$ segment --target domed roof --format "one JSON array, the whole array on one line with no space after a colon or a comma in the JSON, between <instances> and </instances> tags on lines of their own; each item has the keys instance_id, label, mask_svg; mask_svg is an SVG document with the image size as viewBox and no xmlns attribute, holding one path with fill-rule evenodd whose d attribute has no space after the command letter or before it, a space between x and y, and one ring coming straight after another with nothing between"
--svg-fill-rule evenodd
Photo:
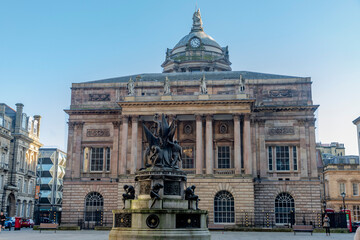
<instances>
[{"instance_id":1,"label":"domed roof","mask_svg":"<svg viewBox=\"0 0 360 240\"><path fill-rule=\"evenodd\" d=\"M194 13L193 18L193 25L190 33L182 38L175 46L173 50L180 47L186 46L193 37L195 37L199 38L202 44L205 45L212 46L221 49L221 46L210 36L206 34L203 30L200 9L199 9Z\"/></svg>"},{"instance_id":2,"label":"domed roof","mask_svg":"<svg viewBox=\"0 0 360 240\"><path fill-rule=\"evenodd\" d=\"M202 44L212 46L221 49L220 45L210 36L208 35L203 31L198 31L194 32L192 31L187 35L182 38L175 46L174 49L185 46L188 44L189 40L195 37L199 38L201 40Z\"/></svg>"}]
</instances>

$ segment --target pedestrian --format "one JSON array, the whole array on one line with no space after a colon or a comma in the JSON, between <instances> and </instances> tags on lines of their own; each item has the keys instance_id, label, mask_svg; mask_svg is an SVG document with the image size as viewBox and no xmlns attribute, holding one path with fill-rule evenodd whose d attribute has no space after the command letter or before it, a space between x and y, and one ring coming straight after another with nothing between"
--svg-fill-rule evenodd
<instances>
[{"instance_id":1,"label":"pedestrian","mask_svg":"<svg viewBox=\"0 0 360 240\"><path fill-rule=\"evenodd\" d=\"M5 220L6 218L2 210L1 209L0 216L0 233L2 229L5 229Z\"/></svg>"},{"instance_id":2,"label":"pedestrian","mask_svg":"<svg viewBox=\"0 0 360 240\"><path fill-rule=\"evenodd\" d=\"M358 227L355 234L354 239L355 240L360 240L360 227Z\"/></svg>"},{"instance_id":3,"label":"pedestrian","mask_svg":"<svg viewBox=\"0 0 360 240\"><path fill-rule=\"evenodd\" d=\"M325 228L326 232L326 236L330 236L330 219L326 213L323 220L323 227Z\"/></svg>"}]
</instances>

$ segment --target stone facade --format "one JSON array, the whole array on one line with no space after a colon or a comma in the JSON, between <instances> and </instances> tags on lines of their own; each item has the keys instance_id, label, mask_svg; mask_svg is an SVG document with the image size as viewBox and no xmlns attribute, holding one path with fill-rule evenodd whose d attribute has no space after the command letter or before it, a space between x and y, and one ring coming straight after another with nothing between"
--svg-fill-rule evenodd
<instances>
[{"instance_id":1,"label":"stone facade","mask_svg":"<svg viewBox=\"0 0 360 240\"><path fill-rule=\"evenodd\" d=\"M359 156L347 156L333 159L325 162L324 173L325 187L325 193L326 207L339 211L343 209L345 200L345 207L351 211L352 215L352 221L360 221L360 198L359 191L360 177L360 173ZM344 200L341 195L343 191L346 195Z\"/></svg>"},{"instance_id":2,"label":"stone facade","mask_svg":"<svg viewBox=\"0 0 360 240\"><path fill-rule=\"evenodd\" d=\"M255 219L258 212L271 214L274 223L282 225L289 222L288 213L292 210L302 212L320 212L320 184L316 165L314 113L318 106L312 103L310 78L284 76L243 71L220 71L204 67L201 72L172 71L172 73L152 74L144 74L73 84L70 109L64 110L69 114L68 163L65 178L62 222L75 224L70 212L79 211L79 219L87 219L86 204L96 192L101 193L103 204L99 209L110 215L107 211L123 207L121 198L123 184L133 184L134 173L143 166L144 151L147 145L142 128L143 123L151 130L155 114L166 114L170 122L175 121L178 127L175 137L183 148L183 168L188 174L188 184L197 185L196 192L201 199L199 207L209 211L209 224L217 223L238 224L249 218ZM222 219L218 204L221 199L230 205L235 214L235 218ZM281 197L287 197L287 208L274 207ZM169 64L164 72L168 72L177 64ZM281 211L285 211L286 219L280 219ZM197 65L208 64L198 60ZM200 39L206 48L206 40ZM184 51L195 51L185 47Z\"/></svg>"},{"instance_id":3,"label":"stone facade","mask_svg":"<svg viewBox=\"0 0 360 240\"><path fill-rule=\"evenodd\" d=\"M0 162L0 208L4 210L7 216L15 216L32 218L35 200L36 170L39 148L43 145L39 142L40 126L40 116L36 115L32 117L23 113L23 104L16 104L16 111L5 104L0 104L0 153L1 157Z\"/></svg>"}]
</instances>

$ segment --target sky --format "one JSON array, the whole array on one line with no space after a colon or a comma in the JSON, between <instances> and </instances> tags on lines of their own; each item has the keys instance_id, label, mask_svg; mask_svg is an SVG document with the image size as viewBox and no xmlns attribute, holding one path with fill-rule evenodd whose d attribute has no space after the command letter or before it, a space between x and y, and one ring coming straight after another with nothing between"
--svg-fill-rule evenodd
<instances>
[{"instance_id":1,"label":"sky","mask_svg":"<svg viewBox=\"0 0 360 240\"><path fill-rule=\"evenodd\" d=\"M46 146L56 146L66 151L67 131L67 114L62 110L70 108L71 83L76 83L134 74L161 72L160 64L164 61L166 48L173 48L179 40L190 32L193 14L196 5L201 9L204 31L211 36L222 46L228 45L232 70L248 71L305 77L311 77L313 83L312 87L313 103L321 105L316 113L316 138L323 143L340 142L345 144L346 154L358 155L356 132L356 128L352 121L360 116L360 0L308 0L282 0L212 1L208 0L156 1L65 0L59 1L0 0L0 101L14 108L16 103L20 102L24 104L24 112L30 115L42 115L40 141Z\"/></svg>"}]
</instances>

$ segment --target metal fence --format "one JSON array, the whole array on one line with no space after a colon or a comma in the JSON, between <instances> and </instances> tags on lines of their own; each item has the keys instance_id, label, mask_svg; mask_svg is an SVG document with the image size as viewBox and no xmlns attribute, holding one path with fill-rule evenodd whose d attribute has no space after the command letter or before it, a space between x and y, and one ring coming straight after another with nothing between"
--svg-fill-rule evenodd
<instances>
[{"instance_id":1,"label":"metal fence","mask_svg":"<svg viewBox=\"0 0 360 240\"><path fill-rule=\"evenodd\" d=\"M256 227L261 228L292 227L292 225L312 225L316 228L322 228L323 224L323 218L324 216L322 212L312 211L301 211L289 212L286 216L279 219L274 211L257 211L251 212L241 211L235 213L236 222L234 224L240 227L249 228ZM78 226L82 229L92 229L97 226L112 226L113 218L112 211L98 211L94 212L74 211L68 211L56 212L54 211L50 213L48 218L39 219L40 221L50 219L51 222L55 222L61 225L67 225ZM343 213L328 213L332 229L333 228L346 228L346 215ZM213 222L210 218L209 222ZM280 223L279 220L283 220Z\"/></svg>"}]
</instances>

